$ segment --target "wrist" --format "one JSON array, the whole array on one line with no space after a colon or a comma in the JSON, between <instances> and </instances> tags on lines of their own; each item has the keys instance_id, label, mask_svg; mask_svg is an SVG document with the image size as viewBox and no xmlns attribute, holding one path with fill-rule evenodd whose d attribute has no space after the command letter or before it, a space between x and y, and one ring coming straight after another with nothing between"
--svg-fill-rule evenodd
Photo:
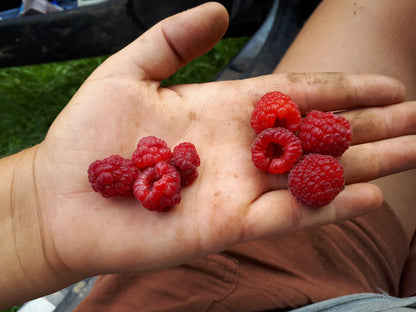
<instances>
[{"instance_id":1,"label":"wrist","mask_svg":"<svg viewBox=\"0 0 416 312\"><path fill-rule=\"evenodd\" d=\"M0 257L0 266L4 268L0 282L0 310L52 292L73 283L65 271L64 265L51 255L51 244L47 242L48 232L47 223L44 218L36 187L36 178L34 165L38 146L36 146L0 160L0 213L1 217L0 230L0 243L2 247L2 257Z\"/></svg>"},{"instance_id":2,"label":"wrist","mask_svg":"<svg viewBox=\"0 0 416 312\"><path fill-rule=\"evenodd\" d=\"M32 176L30 173L30 161L29 156L30 152L27 150L14 155L4 158L0 160L0 170L1 174L0 187L0 212L2 217L0 229L1 233L0 237L3 255L0 259L0 264L4 269L2 279L0 279L0 308L6 307L13 304L18 303L20 293L26 293L30 292L31 282L26 276L29 271L26 264L31 258L26 250L32 243L31 234L33 225L36 221L30 219L31 207L21 205L22 199L20 195L22 187L26 188L28 198L33 198L32 191L34 187L29 187ZM16 176L26 169L26 179L24 179L25 185L21 185L21 179ZM28 237L23 238L24 234Z\"/></svg>"}]
</instances>

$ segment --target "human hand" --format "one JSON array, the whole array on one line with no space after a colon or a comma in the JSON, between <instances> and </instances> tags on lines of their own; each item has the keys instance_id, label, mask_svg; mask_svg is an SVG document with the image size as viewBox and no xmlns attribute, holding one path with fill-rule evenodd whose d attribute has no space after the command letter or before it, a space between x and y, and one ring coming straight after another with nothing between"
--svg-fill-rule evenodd
<instances>
[{"instance_id":1,"label":"human hand","mask_svg":"<svg viewBox=\"0 0 416 312\"><path fill-rule=\"evenodd\" d=\"M47 275L47 280L58 288L88 276L106 273L153 270L168 267L223 250L235 244L272 235L281 235L308 227L350 218L379 207L383 201L379 189L365 181L415 165L416 154L408 150L389 151L388 143L400 145L415 137L400 137L409 131L400 126L416 117L414 109L403 115L390 113L407 109L405 104L380 108L372 107L397 103L405 99L402 85L393 79L379 76L359 76L330 73L272 75L245 80L174 86L161 88L159 83L192 59L204 53L220 39L226 29L228 18L222 6L210 3L162 21L120 52L111 57L91 75L52 125L45 141L21 155L15 171L13 196L28 205L17 206L23 219L15 225L29 225L15 240L21 242L36 234L29 244L20 243L21 263L37 286L38 276ZM300 205L287 190L285 175L270 175L260 171L251 162L250 146L256 134L250 127L251 113L256 102L265 92L278 90L290 95L304 112L314 109L327 110L344 110L353 127L354 144L341 160L345 168L347 187L331 204L320 209L313 209ZM91 190L87 177L88 164L113 154L130 157L139 139L148 135L155 135L163 139L172 147L185 140L194 143L201 158L198 180L183 189L181 203L166 213L149 212L136 199L106 199ZM381 113L395 120L378 118L379 122L373 125L372 120ZM402 166L393 161L394 157L407 160Z\"/></svg>"}]
</instances>

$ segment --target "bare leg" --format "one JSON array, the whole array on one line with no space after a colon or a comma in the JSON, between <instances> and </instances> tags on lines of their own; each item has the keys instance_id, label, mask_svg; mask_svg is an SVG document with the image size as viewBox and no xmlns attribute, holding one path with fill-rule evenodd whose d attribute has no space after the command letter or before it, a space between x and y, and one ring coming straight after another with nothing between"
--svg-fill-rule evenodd
<instances>
[{"instance_id":1,"label":"bare leg","mask_svg":"<svg viewBox=\"0 0 416 312\"><path fill-rule=\"evenodd\" d=\"M338 71L356 73L373 73L390 75L399 79L408 87L408 99L416 99L416 91L415 87L416 77L416 18L416 2L412 0L350 0L332 1L324 0L311 17L277 68L275 72Z\"/></svg>"},{"instance_id":2,"label":"bare leg","mask_svg":"<svg viewBox=\"0 0 416 312\"><path fill-rule=\"evenodd\" d=\"M407 99L416 100L416 0L337 0L324 0L311 17L275 71L277 73L291 72L336 71L355 73L373 73L389 75L401 80L407 87ZM416 228L416 169L373 181L383 189L386 200L396 213L405 230L410 244ZM416 247L414 243L412 254L416 254Z\"/></svg>"}]
</instances>

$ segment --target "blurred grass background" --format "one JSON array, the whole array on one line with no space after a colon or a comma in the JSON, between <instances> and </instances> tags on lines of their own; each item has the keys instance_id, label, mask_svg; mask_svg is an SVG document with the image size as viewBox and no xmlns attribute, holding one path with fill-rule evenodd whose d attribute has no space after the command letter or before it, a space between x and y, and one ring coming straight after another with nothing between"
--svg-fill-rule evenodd
<instances>
[{"instance_id":1,"label":"blurred grass background","mask_svg":"<svg viewBox=\"0 0 416 312\"><path fill-rule=\"evenodd\" d=\"M17 312L19 310L20 306L17 306L13 307L9 309L2 311L0 312Z\"/></svg>"},{"instance_id":2,"label":"blurred grass background","mask_svg":"<svg viewBox=\"0 0 416 312\"><path fill-rule=\"evenodd\" d=\"M62 62L0 69L0 134L0 158L12 154L41 142L45 136L49 127L53 121L91 72L105 60L106 56L96 57ZM234 57L247 41L247 37L223 39L208 53L194 60L168 79L164 81L163 85L206 82L214 80L223 67ZM20 306L16 306L0 312L16 312Z\"/></svg>"},{"instance_id":3,"label":"blurred grass background","mask_svg":"<svg viewBox=\"0 0 416 312\"><path fill-rule=\"evenodd\" d=\"M54 63L18 67L4 68L0 69L0 130L2 134L0 138L0 157L4 157L41 142L45 136L48 129L52 122L92 71L105 60L105 56ZM236 54L243 46L249 38L225 38L206 54L193 61L164 82L165 85L188 83L194 83L212 81L220 71Z\"/></svg>"}]
</instances>

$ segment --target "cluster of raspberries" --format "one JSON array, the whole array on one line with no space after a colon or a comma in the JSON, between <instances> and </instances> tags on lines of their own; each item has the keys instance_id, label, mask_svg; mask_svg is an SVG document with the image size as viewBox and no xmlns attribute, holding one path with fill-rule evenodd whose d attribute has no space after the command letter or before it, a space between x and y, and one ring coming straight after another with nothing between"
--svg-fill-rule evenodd
<instances>
[{"instance_id":1,"label":"cluster of raspberries","mask_svg":"<svg viewBox=\"0 0 416 312\"><path fill-rule=\"evenodd\" d=\"M252 161L256 167L266 172L274 174L281 174L289 172L288 181L289 189L299 202L311 207L320 207L328 204L342 191L345 182L343 168L336 158L342 155L350 146L352 139L351 126L345 118L331 112L311 111L302 119L299 107L293 102L289 96L277 91L266 93L259 101L254 108L251 119L251 125L257 135L251 147Z\"/></svg>"},{"instance_id":2,"label":"cluster of raspberries","mask_svg":"<svg viewBox=\"0 0 416 312\"><path fill-rule=\"evenodd\" d=\"M93 190L100 193L104 197L136 197L142 204L146 208L153 211L164 212L180 202L181 198L180 190L194 181L198 176L197 168L200 164L200 159L195 147L192 143L186 142L179 144L171 151L166 142L154 136L148 136L143 138L138 142L137 147L130 160L117 155L113 155L102 160L97 160L91 164L88 169L88 178Z\"/></svg>"}]
</instances>

